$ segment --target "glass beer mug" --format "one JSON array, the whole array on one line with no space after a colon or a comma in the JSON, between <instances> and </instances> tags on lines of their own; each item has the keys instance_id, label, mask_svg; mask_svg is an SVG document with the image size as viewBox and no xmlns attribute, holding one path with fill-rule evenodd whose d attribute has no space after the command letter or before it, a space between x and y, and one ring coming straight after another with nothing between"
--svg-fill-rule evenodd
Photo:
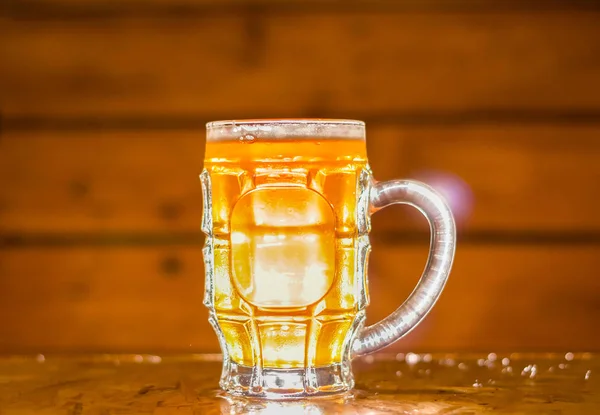
<instances>
[{"instance_id":1,"label":"glass beer mug","mask_svg":"<svg viewBox=\"0 0 600 415\"><path fill-rule=\"evenodd\" d=\"M367 161L364 122L349 120L291 120L220 121L208 123L204 170L201 175L204 205L202 229L206 236L204 255L206 279L204 303L209 310L209 320L218 337L223 356L223 367L220 384L224 390L235 395L280 399L316 396L343 392L352 388L351 358L383 348L405 335L425 317L441 293L451 268L455 247L455 226L451 212L442 198L428 186L411 180L374 181ZM369 251L370 214L395 203L411 204L427 216L431 229L431 251L423 274L413 293L396 311L379 323L364 328L365 311L368 304L367 263Z\"/></svg>"}]
</instances>

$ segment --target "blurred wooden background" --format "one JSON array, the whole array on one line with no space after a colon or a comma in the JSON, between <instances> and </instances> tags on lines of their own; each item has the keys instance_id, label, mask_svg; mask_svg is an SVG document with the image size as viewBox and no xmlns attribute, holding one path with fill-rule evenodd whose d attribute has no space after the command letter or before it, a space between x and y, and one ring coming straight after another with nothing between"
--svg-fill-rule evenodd
<instances>
[{"instance_id":1,"label":"blurred wooden background","mask_svg":"<svg viewBox=\"0 0 600 415\"><path fill-rule=\"evenodd\" d=\"M0 5L0 352L93 351L214 351L218 349L202 303L203 286L200 185L197 177L202 168L205 121L216 119L263 117L341 117L367 120L369 160L377 178L412 177L427 180L448 196L458 217L460 243L451 280L436 308L419 328L393 347L398 350L600 349L600 6L594 1L474 0L330 1L102 0L4 0ZM407 208L394 208L374 216L370 319L373 323L394 309L412 290L426 259L428 231L425 221Z\"/></svg>"}]
</instances>

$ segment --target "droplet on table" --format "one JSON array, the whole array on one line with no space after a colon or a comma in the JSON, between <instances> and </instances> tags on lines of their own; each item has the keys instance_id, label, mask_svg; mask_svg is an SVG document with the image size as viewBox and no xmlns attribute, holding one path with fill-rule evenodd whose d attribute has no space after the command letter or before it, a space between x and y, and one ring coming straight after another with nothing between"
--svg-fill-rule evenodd
<instances>
[{"instance_id":1,"label":"droplet on table","mask_svg":"<svg viewBox=\"0 0 600 415\"><path fill-rule=\"evenodd\" d=\"M421 359L421 358L418 354L412 353L408 353L405 358L407 364L410 365L414 365L418 363Z\"/></svg>"}]
</instances>

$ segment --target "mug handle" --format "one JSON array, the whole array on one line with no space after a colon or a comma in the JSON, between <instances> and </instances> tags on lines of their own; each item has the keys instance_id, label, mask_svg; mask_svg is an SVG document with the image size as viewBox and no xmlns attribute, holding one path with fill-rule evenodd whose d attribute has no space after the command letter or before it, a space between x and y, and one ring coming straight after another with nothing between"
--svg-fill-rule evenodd
<instances>
[{"instance_id":1,"label":"mug handle","mask_svg":"<svg viewBox=\"0 0 600 415\"><path fill-rule=\"evenodd\" d=\"M367 354L388 346L405 335L420 323L432 308L442 292L451 269L455 251L456 239L456 230L453 216L450 209L442 197L429 186L419 182L410 180L392 180L384 182L377 182L372 186L369 197L370 201L370 212L374 213L388 206L395 204L407 204L416 208L426 217L430 225L431 239L429 256L423 273L414 290L400 307L381 321L364 329L352 344L353 355L357 356Z\"/></svg>"}]
</instances>

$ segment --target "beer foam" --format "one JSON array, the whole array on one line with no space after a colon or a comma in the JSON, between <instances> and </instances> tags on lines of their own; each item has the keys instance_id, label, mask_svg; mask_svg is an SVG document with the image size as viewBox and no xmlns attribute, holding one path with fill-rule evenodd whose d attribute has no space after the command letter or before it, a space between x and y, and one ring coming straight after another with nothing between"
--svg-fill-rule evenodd
<instances>
[{"instance_id":1,"label":"beer foam","mask_svg":"<svg viewBox=\"0 0 600 415\"><path fill-rule=\"evenodd\" d=\"M264 139L270 140L287 139L308 139L323 138L350 139L365 140L365 122L355 120L319 119L267 119L265 120L234 120L210 122L206 124L208 141L229 141L233 140L250 141Z\"/></svg>"}]
</instances>

